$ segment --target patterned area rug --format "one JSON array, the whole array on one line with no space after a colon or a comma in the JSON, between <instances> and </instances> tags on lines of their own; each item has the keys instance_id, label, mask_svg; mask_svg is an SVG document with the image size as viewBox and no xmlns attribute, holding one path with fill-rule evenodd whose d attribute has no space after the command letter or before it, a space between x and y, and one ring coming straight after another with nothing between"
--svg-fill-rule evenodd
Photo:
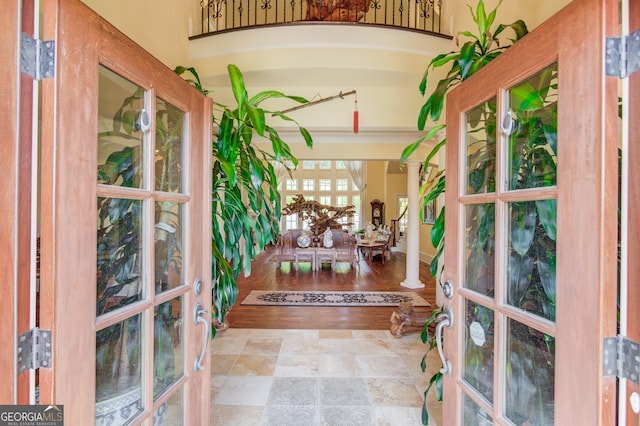
<instances>
[{"instance_id":1,"label":"patterned area rug","mask_svg":"<svg viewBox=\"0 0 640 426\"><path fill-rule=\"evenodd\" d=\"M244 305L278 305L301 306L397 306L402 302L411 302L415 306L429 306L431 304L414 292L375 292L353 291L266 291L254 290L240 303Z\"/></svg>"}]
</instances>

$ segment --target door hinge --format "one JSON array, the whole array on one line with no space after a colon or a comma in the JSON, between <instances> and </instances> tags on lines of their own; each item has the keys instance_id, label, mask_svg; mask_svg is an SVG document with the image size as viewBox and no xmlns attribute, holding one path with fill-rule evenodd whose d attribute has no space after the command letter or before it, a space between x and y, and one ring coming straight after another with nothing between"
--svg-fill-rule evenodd
<instances>
[{"instance_id":1,"label":"door hinge","mask_svg":"<svg viewBox=\"0 0 640 426\"><path fill-rule=\"evenodd\" d=\"M606 50L605 59L606 75L615 77L624 78L632 74L640 69L640 30L636 30L635 32L626 36L618 37L606 37Z\"/></svg>"},{"instance_id":2,"label":"door hinge","mask_svg":"<svg viewBox=\"0 0 640 426\"><path fill-rule=\"evenodd\" d=\"M17 358L19 374L29 369L46 368L50 368L52 351L51 342L51 331L47 330L42 330L36 327L18 336Z\"/></svg>"},{"instance_id":3,"label":"door hinge","mask_svg":"<svg viewBox=\"0 0 640 426\"><path fill-rule=\"evenodd\" d=\"M45 41L33 38L27 34L21 33L20 56L20 70L28 74L36 80L41 80L45 78L51 78L54 76L55 62L55 42L51 40Z\"/></svg>"},{"instance_id":4,"label":"door hinge","mask_svg":"<svg viewBox=\"0 0 640 426\"><path fill-rule=\"evenodd\" d=\"M619 378L623 378L639 384L640 370L640 344L619 335L614 337L604 338L603 366L604 376L615 376Z\"/></svg>"}]
</instances>

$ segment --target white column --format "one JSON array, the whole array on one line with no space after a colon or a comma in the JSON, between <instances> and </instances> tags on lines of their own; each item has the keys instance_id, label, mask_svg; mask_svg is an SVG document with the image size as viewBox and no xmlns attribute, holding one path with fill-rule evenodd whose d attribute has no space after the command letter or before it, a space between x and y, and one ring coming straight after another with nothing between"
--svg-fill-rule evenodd
<instances>
[{"instance_id":1,"label":"white column","mask_svg":"<svg viewBox=\"0 0 640 426\"><path fill-rule=\"evenodd\" d=\"M419 280L419 176L419 167L422 162L418 160L407 160L407 192L408 198L406 240L406 278L400 285L410 288L422 288L426 286Z\"/></svg>"}]
</instances>

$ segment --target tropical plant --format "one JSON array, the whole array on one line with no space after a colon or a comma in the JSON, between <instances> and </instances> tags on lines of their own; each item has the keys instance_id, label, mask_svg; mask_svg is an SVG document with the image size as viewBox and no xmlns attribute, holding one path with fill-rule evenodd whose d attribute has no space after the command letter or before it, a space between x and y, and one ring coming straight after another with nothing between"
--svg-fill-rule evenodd
<instances>
[{"instance_id":1,"label":"tropical plant","mask_svg":"<svg viewBox=\"0 0 640 426\"><path fill-rule=\"evenodd\" d=\"M443 110L447 93L462 82L470 77L498 56L514 43L528 33L526 25L522 19L508 25L501 24L492 29L501 0L495 8L487 14L483 0L479 0L475 10L468 6L474 22L477 26L477 34L467 31L460 32L456 38L456 43L461 35L469 39L456 51L440 54L432 59L426 69L419 87L421 94L425 95L430 73L443 66L451 65L445 77L437 82L435 89L430 93L420 111L418 118L418 128L423 131L428 119L438 123ZM440 258L444 252L444 228L445 206L440 211L432 227L430 235L432 245L437 249L430 267L432 275L438 279L443 269L443 263ZM424 205L442 195L445 190L445 170L441 169L438 174L421 186L420 193ZM405 148L401 156L401 161L406 161L422 144L431 139L445 128L444 124L436 124L418 140ZM422 412L423 423L428 425L429 417L426 405L426 400L429 390L435 389L437 399L442 400L442 374L439 370L431 377L429 385L424 394L425 399ZM486 156L490 149L476 151L480 161L475 170L470 171L469 178L471 182L485 182L484 175L491 159ZM495 128L495 104L492 116L490 107L487 111L478 111L475 123L480 127L477 131L492 136L491 127ZM430 334L430 330L443 310L437 307L425 324L421 337L423 342L429 345L427 352L436 347L437 342ZM430 162L446 144L446 140L442 140L435 145L425 158L424 167L427 167ZM507 43L502 43L499 37L509 28L515 36ZM421 363L422 372L427 371L426 354ZM481 252L483 245L476 245L477 253ZM495 144L495 139L490 141L488 136L486 142ZM490 224L482 222L486 227ZM480 211L475 214L484 213Z\"/></svg>"},{"instance_id":2,"label":"tropical plant","mask_svg":"<svg viewBox=\"0 0 640 426\"><path fill-rule=\"evenodd\" d=\"M276 130L266 122L266 116L271 115L296 124L308 147L312 147L312 139L308 131L291 118L278 111L265 110L261 105L265 101L278 98L286 98L301 103L307 103L306 99L296 96L290 96L274 90L263 91L249 98L242 74L236 65L230 64L228 68L232 91L237 105L233 108L214 102L220 111L217 119L214 113L213 122L217 129L212 148L213 161L212 224L213 235L212 246L213 301L217 326L225 324L226 315L235 303L238 291L237 280L241 271L247 276L251 270L251 262L260 250L277 241L281 214L281 200L273 162L281 163L289 170L289 166L297 167L298 161L292 154L289 147L281 138ZM204 94L209 94L203 87L195 68L176 67L175 72L181 75L187 72L192 76L186 80ZM270 139L272 152L264 151L251 142L257 137Z\"/></svg>"}]
</instances>

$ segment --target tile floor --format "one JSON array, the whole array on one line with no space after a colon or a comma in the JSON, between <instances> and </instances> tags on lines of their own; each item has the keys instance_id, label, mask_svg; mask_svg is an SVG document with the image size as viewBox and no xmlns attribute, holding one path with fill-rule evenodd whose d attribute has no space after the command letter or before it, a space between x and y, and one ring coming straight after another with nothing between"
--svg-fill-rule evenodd
<instances>
[{"instance_id":1,"label":"tile floor","mask_svg":"<svg viewBox=\"0 0 640 426\"><path fill-rule=\"evenodd\" d=\"M212 344L212 396L211 411L212 425L258 425L262 426L271 425L390 425L394 426L420 425L423 394L431 374L421 373L420 364L426 348L417 334L396 339L388 331L328 330L291 330L231 329L217 335ZM431 426L437 423L437 415L432 414Z\"/></svg>"}]
</instances>

